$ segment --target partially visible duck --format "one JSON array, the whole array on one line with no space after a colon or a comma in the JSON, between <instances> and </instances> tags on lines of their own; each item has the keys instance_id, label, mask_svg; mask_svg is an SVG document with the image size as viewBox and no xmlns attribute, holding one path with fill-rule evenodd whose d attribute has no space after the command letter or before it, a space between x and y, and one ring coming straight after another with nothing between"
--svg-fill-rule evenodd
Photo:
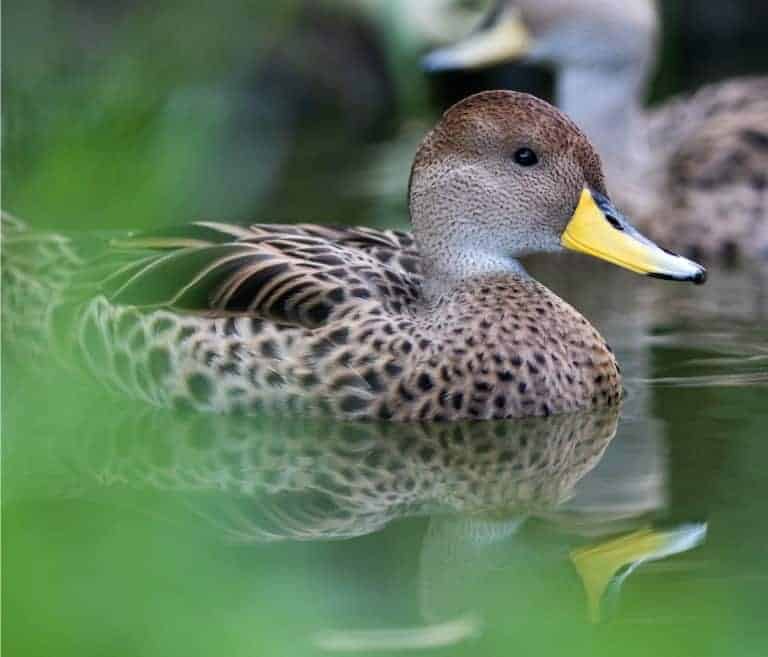
<instances>
[{"instance_id":1,"label":"partially visible duck","mask_svg":"<svg viewBox=\"0 0 768 657\"><path fill-rule=\"evenodd\" d=\"M641 106L655 58L658 20L652 0L499 0L482 26L465 40L427 55L426 69L469 68L518 59L553 65L556 71L556 103L583 128L604 159L607 177L622 204L632 212L641 228L674 249L707 256L739 253L768 260L768 77L741 78L707 86L691 97L677 99L646 112Z\"/></svg>"},{"instance_id":2,"label":"partially visible duck","mask_svg":"<svg viewBox=\"0 0 768 657\"><path fill-rule=\"evenodd\" d=\"M4 315L41 318L63 329L64 344L75 344L93 373L124 392L162 406L191 406L200 410L247 413L269 408L328 412L344 418L419 421L504 418L555 414L618 403L622 393L618 367L610 348L583 316L527 274L517 260L524 254L573 249L649 276L703 282L704 268L654 245L635 230L608 198L598 156L585 135L560 111L535 97L506 90L474 95L451 108L420 145L411 172L409 200L413 234L365 229L267 225L247 227L201 222L170 236L133 237L104 244L89 261L72 258L73 244L64 238L37 237L22 224L7 222L3 264L4 284L16 290L41 291L48 266L59 267L49 295L4 294ZM20 312L26 297L55 307L53 312ZM99 281L81 284L80 274Z\"/></svg>"}]
</instances>

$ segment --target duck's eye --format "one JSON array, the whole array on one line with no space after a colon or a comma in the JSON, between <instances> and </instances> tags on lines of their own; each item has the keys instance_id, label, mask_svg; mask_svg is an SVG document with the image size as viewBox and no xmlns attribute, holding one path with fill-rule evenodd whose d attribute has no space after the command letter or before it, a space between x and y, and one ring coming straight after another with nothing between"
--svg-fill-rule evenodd
<instances>
[{"instance_id":1,"label":"duck's eye","mask_svg":"<svg viewBox=\"0 0 768 657\"><path fill-rule=\"evenodd\" d=\"M538 161L538 157L532 149L524 147L517 150L514 154L514 161L521 166L527 167L535 165Z\"/></svg>"}]
</instances>

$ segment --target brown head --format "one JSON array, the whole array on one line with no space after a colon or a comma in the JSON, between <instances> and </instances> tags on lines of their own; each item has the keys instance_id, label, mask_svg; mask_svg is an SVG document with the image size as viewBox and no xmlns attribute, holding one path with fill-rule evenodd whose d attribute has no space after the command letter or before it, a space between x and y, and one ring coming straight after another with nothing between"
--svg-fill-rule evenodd
<instances>
[{"instance_id":1,"label":"brown head","mask_svg":"<svg viewBox=\"0 0 768 657\"><path fill-rule=\"evenodd\" d=\"M422 141L413 164L409 189L409 207L415 236L423 255L427 275L433 279L448 282L484 274L518 270L517 257L528 253L561 250L563 246L587 252L641 272L690 279L701 276L701 269L696 264L663 251L638 235L608 200L598 155L580 129L558 109L530 95L509 91L492 91L473 95L450 108L435 128ZM614 257L605 249L623 251L615 240L639 242L648 253L647 262L636 263L623 252ZM591 246L605 232L608 246Z\"/></svg>"}]
</instances>

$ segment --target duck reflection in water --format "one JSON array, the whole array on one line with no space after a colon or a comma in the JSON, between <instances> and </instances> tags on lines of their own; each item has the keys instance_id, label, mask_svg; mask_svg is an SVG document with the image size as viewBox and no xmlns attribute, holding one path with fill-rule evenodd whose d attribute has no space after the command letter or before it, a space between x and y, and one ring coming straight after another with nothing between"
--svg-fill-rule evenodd
<instances>
[{"instance_id":1,"label":"duck reflection in water","mask_svg":"<svg viewBox=\"0 0 768 657\"><path fill-rule=\"evenodd\" d=\"M462 639L478 631L482 606L481 581L500 568L521 572L521 592L528 588L526 571L564 567L583 582L591 618L598 620L607 592L616 592L626 575L640 563L689 549L704 539L703 525L684 525L664 530L651 528L648 517L664 505L664 465L652 436L643 441L616 439L619 408L509 422L477 422L430 424L359 423L172 413L155 409L129 413L116 430L94 427L78 449L67 446L64 458L74 467L79 494L100 495L106 487L125 487L179 495L186 509L234 542L319 541L360 537L382 531L393 521L414 516L427 518L419 556L419 607L425 626L383 631L325 630L315 637L318 645L340 649L430 645ZM550 531L545 548L526 545L529 526L536 535Z\"/></svg>"}]
</instances>

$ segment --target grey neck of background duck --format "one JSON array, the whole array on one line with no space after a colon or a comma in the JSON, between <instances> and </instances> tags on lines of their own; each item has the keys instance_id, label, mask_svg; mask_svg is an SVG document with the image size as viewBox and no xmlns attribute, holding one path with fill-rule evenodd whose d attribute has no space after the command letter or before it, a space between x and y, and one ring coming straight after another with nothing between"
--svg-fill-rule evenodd
<instances>
[{"instance_id":1,"label":"grey neck of background duck","mask_svg":"<svg viewBox=\"0 0 768 657\"><path fill-rule=\"evenodd\" d=\"M648 159L647 144L643 138L642 121L642 103L647 77L647 64L642 61L635 61L619 66L568 67L558 73L556 87L556 102L584 131L597 149L610 182L613 172L626 171L636 171L639 165Z\"/></svg>"}]
</instances>

